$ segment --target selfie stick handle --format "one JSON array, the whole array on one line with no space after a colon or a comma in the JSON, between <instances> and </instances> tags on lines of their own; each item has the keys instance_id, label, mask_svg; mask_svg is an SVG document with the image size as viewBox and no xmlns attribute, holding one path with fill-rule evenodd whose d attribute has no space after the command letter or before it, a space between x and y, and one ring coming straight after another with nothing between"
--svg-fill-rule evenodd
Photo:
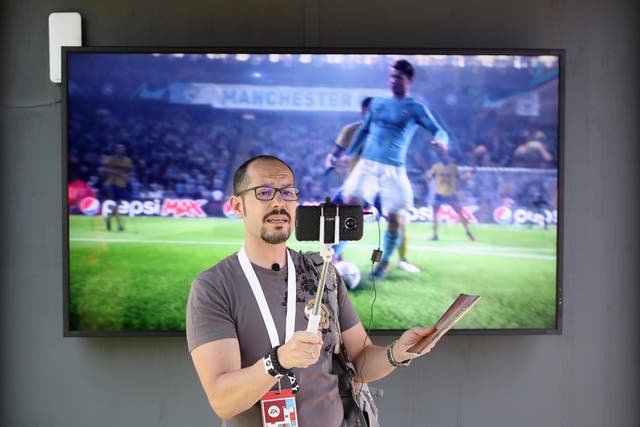
<instances>
[{"instance_id":1,"label":"selfie stick handle","mask_svg":"<svg viewBox=\"0 0 640 427\"><path fill-rule=\"evenodd\" d=\"M330 243L324 242L324 214L323 209L321 206L320 226L319 241L324 243L320 251L320 253L323 259L323 263L319 280L318 287L312 311L309 316L309 320L306 332L317 333L321 318L321 303L326 281L326 274L334 253L332 245L339 242L339 217L337 208L336 208L334 241Z\"/></svg>"},{"instance_id":2,"label":"selfie stick handle","mask_svg":"<svg viewBox=\"0 0 640 427\"><path fill-rule=\"evenodd\" d=\"M320 276L316 295L312 311L309 316L309 320L307 328L307 332L316 333L318 330L322 314L321 307L322 296L324 292L327 271L333 255L333 249L331 244L325 244L323 248L320 252L323 258L323 263Z\"/></svg>"}]
</instances>

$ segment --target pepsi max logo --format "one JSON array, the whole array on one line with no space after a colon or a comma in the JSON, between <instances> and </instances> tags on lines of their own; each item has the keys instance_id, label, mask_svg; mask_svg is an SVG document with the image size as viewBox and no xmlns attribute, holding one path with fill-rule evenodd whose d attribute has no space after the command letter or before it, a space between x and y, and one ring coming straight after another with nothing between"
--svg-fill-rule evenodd
<instances>
[{"instance_id":1,"label":"pepsi max logo","mask_svg":"<svg viewBox=\"0 0 640 427\"><path fill-rule=\"evenodd\" d=\"M224 204L222 208L223 213L225 216L226 217L232 219L236 219L237 217L233 211L229 201L227 200Z\"/></svg>"},{"instance_id":2,"label":"pepsi max logo","mask_svg":"<svg viewBox=\"0 0 640 427\"><path fill-rule=\"evenodd\" d=\"M98 214L100 210L100 201L94 197L85 197L80 201L79 206L82 213L90 216Z\"/></svg>"},{"instance_id":3,"label":"pepsi max logo","mask_svg":"<svg viewBox=\"0 0 640 427\"><path fill-rule=\"evenodd\" d=\"M513 221L513 213L511 209L503 205L494 209L493 214L493 218L496 223L505 225L506 224L511 224Z\"/></svg>"}]
</instances>

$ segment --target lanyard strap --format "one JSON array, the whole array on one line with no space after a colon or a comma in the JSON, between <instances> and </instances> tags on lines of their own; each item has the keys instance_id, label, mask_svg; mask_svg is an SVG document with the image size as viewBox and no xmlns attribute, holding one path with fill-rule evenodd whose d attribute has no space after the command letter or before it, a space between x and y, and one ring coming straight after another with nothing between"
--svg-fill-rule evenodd
<instances>
[{"instance_id":1,"label":"lanyard strap","mask_svg":"<svg viewBox=\"0 0 640 427\"><path fill-rule=\"evenodd\" d=\"M243 246L238 252L238 256L241 267L248 281L258 305L266 328L269 336L272 347L278 346L280 342L277 330L263 291L252 265ZM296 306L296 279L295 268L292 259L287 249L287 264L288 272L286 326L285 344L290 339L293 334L295 326Z\"/></svg>"}]
</instances>

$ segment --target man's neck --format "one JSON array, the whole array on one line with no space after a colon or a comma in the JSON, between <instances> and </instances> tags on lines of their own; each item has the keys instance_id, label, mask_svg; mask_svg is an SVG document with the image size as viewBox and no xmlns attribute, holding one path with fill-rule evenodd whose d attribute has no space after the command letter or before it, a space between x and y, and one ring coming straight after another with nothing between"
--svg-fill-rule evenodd
<instances>
[{"instance_id":1,"label":"man's neck","mask_svg":"<svg viewBox=\"0 0 640 427\"><path fill-rule=\"evenodd\" d=\"M269 269L275 264L277 264L281 267L285 267L287 258L286 251L286 243L279 244L275 245L264 242L259 243L247 241L245 243L245 250L250 261L258 266Z\"/></svg>"}]
</instances>

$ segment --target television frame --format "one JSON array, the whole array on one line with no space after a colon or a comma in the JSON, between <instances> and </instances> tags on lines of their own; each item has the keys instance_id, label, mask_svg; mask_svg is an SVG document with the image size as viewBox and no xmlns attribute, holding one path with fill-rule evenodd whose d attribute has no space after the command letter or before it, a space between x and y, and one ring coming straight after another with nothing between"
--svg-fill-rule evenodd
<instances>
[{"instance_id":1,"label":"television frame","mask_svg":"<svg viewBox=\"0 0 640 427\"><path fill-rule=\"evenodd\" d=\"M563 290L562 280L563 238L564 141L565 77L565 51L561 49L487 49L445 48L441 49L393 48L310 48L288 47L95 47L62 47L62 149L63 167L62 180L63 188L67 189L69 182L69 108L70 104L69 87L69 55L86 54L129 54L190 55L209 54L232 55L238 54L261 55L349 55L375 55L410 56L414 55L493 56L555 56L558 62L557 89L557 151L555 160L557 172L557 215L555 245L555 326L540 328L482 328L452 329L449 334L471 335L562 334ZM64 336L71 337L124 336L136 337L153 336L185 336L184 330L107 330L75 329L71 327L70 314L71 279L70 232L70 218L68 202L68 193L64 190L63 205L63 327ZM370 335L396 335L403 329L369 329ZM361 318L363 323L367 328L367 318ZM442 303L445 308L451 301L443 301ZM435 322L440 313L433 313Z\"/></svg>"}]
</instances>

